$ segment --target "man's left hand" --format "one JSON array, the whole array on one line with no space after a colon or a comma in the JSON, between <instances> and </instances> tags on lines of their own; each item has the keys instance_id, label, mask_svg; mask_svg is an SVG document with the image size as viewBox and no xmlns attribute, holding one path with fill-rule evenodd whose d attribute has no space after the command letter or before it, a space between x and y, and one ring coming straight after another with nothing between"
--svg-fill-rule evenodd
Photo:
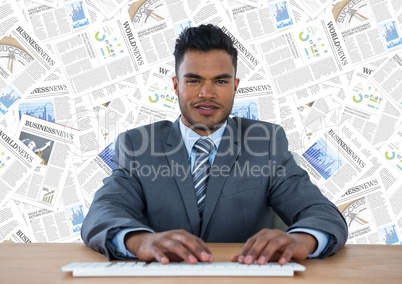
<instances>
[{"instance_id":1,"label":"man's left hand","mask_svg":"<svg viewBox=\"0 0 402 284\"><path fill-rule=\"evenodd\" d=\"M317 246L317 241L312 235L305 233L293 233L289 234L277 229L262 229L262 230L247 240L240 253L232 258L232 261L247 264L251 264L256 262L261 265L266 263L269 261L276 261L280 264L283 265L290 261L290 259L301 260L305 259L310 254L314 252Z\"/></svg>"}]
</instances>

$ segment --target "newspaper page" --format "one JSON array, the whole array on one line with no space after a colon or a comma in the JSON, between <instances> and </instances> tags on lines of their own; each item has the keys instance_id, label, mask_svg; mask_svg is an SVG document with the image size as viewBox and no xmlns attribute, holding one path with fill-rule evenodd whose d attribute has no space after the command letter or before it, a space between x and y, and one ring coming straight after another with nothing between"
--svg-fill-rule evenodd
<instances>
[{"instance_id":1,"label":"newspaper page","mask_svg":"<svg viewBox=\"0 0 402 284\"><path fill-rule=\"evenodd\" d=\"M256 7L260 7L264 4L264 0L236 0L236 2L242 3L248 5L254 6Z\"/></svg>"},{"instance_id":2,"label":"newspaper page","mask_svg":"<svg viewBox=\"0 0 402 284\"><path fill-rule=\"evenodd\" d=\"M304 127L305 135L304 139L313 139L317 136L321 135L321 132L325 131L329 128L338 126L340 119L340 110L342 106L333 100L331 96L326 97L322 98L304 105L298 107L299 115L301 120Z\"/></svg>"},{"instance_id":3,"label":"newspaper page","mask_svg":"<svg viewBox=\"0 0 402 284\"><path fill-rule=\"evenodd\" d=\"M22 19L24 19L24 17L16 2L12 0L2 0L4 1L0 1L0 38L2 38L16 23Z\"/></svg>"},{"instance_id":4,"label":"newspaper page","mask_svg":"<svg viewBox=\"0 0 402 284\"><path fill-rule=\"evenodd\" d=\"M280 124L285 130L289 145L288 146L289 151L295 152L299 154L304 144L305 130L299 115L297 104L293 96L289 95L278 99L280 114Z\"/></svg>"},{"instance_id":5,"label":"newspaper page","mask_svg":"<svg viewBox=\"0 0 402 284\"><path fill-rule=\"evenodd\" d=\"M71 125L75 119L75 106L68 90L68 87L65 81L60 80L56 81L43 82L40 87L36 87L18 106L19 120L25 114L49 121L65 125Z\"/></svg>"},{"instance_id":6,"label":"newspaper page","mask_svg":"<svg viewBox=\"0 0 402 284\"><path fill-rule=\"evenodd\" d=\"M219 25L224 32L233 40L235 46L238 50L238 60L237 71L236 76L242 80L246 81L252 75L263 67L263 63L258 53L254 51L249 44L246 43L237 33L232 27L231 23L226 21L222 21Z\"/></svg>"},{"instance_id":7,"label":"newspaper page","mask_svg":"<svg viewBox=\"0 0 402 284\"><path fill-rule=\"evenodd\" d=\"M339 127L331 127L320 136L312 141L300 157L300 166L308 172L313 183L317 185L325 196L332 202L336 202L344 193L346 189L352 187L372 166L372 162L367 160L364 153L356 147L350 139L342 131L342 125ZM344 124L349 122L345 121Z\"/></svg>"},{"instance_id":8,"label":"newspaper page","mask_svg":"<svg viewBox=\"0 0 402 284\"><path fill-rule=\"evenodd\" d=\"M52 7L56 7L59 3L60 0L32 0L32 1L43 5L47 5Z\"/></svg>"},{"instance_id":9,"label":"newspaper page","mask_svg":"<svg viewBox=\"0 0 402 284\"><path fill-rule=\"evenodd\" d=\"M386 158L386 160L402 174L402 125L399 125L399 126L395 131L382 145L379 149L380 153Z\"/></svg>"},{"instance_id":10,"label":"newspaper page","mask_svg":"<svg viewBox=\"0 0 402 284\"><path fill-rule=\"evenodd\" d=\"M26 211L29 219L30 225L38 242L81 242L80 231L83 221L87 211L80 186L79 185L75 172L74 174L71 168L68 173L61 200L57 210L53 211L37 207Z\"/></svg>"},{"instance_id":11,"label":"newspaper page","mask_svg":"<svg viewBox=\"0 0 402 284\"><path fill-rule=\"evenodd\" d=\"M107 21L93 25L89 28L57 40L53 43L55 51L59 57L62 64L61 68L69 86L69 89L74 97L85 94L100 88L123 80L144 71L148 68L146 59L138 38L137 33L135 33L129 20L123 17L119 19Z\"/></svg>"},{"instance_id":12,"label":"newspaper page","mask_svg":"<svg viewBox=\"0 0 402 284\"><path fill-rule=\"evenodd\" d=\"M109 19L113 17L116 13L126 5L129 0L97 0L96 2L96 6L99 11L107 18ZM140 2L145 2L143 1L137 1Z\"/></svg>"},{"instance_id":13,"label":"newspaper page","mask_svg":"<svg viewBox=\"0 0 402 284\"><path fill-rule=\"evenodd\" d=\"M86 2L81 0L62 0L59 6L55 7L44 5L35 5L27 7L27 9L33 29L37 37L44 42L53 40L61 36L66 36L90 25L92 21L91 21Z\"/></svg>"},{"instance_id":14,"label":"newspaper page","mask_svg":"<svg viewBox=\"0 0 402 284\"><path fill-rule=\"evenodd\" d=\"M9 199L0 209L0 243L6 241L10 241L16 243L31 243L36 241L32 229L28 226L13 200Z\"/></svg>"},{"instance_id":15,"label":"newspaper page","mask_svg":"<svg viewBox=\"0 0 402 284\"><path fill-rule=\"evenodd\" d=\"M0 62L0 116L5 115L10 108L15 107L21 98L24 98L27 94L31 92L35 84L44 80L57 66L57 60L51 52L43 45L23 22L19 21L0 41L1 53L4 54Z\"/></svg>"},{"instance_id":16,"label":"newspaper page","mask_svg":"<svg viewBox=\"0 0 402 284\"><path fill-rule=\"evenodd\" d=\"M402 212L397 216L396 217L397 222L400 232L402 232ZM402 241L400 244L402 245Z\"/></svg>"},{"instance_id":17,"label":"newspaper page","mask_svg":"<svg viewBox=\"0 0 402 284\"><path fill-rule=\"evenodd\" d=\"M389 57L389 59L384 61L382 65L381 65L373 71L367 79L400 111L402 111L402 53L400 50L399 52Z\"/></svg>"},{"instance_id":18,"label":"newspaper page","mask_svg":"<svg viewBox=\"0 0 402 284\"><path fill-rule=\"evenodd\" d=\"M269 81L253 81L251 82L244 82L240 84L236 93L234 103L231 114L235 116L257 120L266 121L279 124L280 120L279 107L278 102L275 97Z\"/></svg>"},{"instance_id":19,"label":"newspaper page","mask_svg":"<svg viewBox=\"0 0 402 284\"><path fill-rule=\"evenodd\" d=\"M401 181L402 173L389 164L387 158L383 155L357 131L355 127L349 122L346 120L341 124L340 130L364 155L364 161L371 161L372 166L361 178L368 178L378 173L379 176L382 182L390 201L393 212L397 217L402 211L402 185L399 181Z\"/></svg>"},{"instance_id":20,"label":"newspaper page","mask_svg":"<svg viewBox=\"0 0 402 284\"><path fill-rule=\"evenodd\" d=\"M340 32L339 35L344 41L350 56L351 62L355 65L361 64L369 60L372 60L377 57L386 55L400 47L402 43L401 23L398 19L398 16L392 6L390 0L355 0L351 1L339 0L335 0L332 6L332 15ZM330 15L326 14L328 18L332 16Z\"/></svg>"},{"instance_id":21,"label":"newspaper page","mask_svg":"<svg viewBox=\"0 0 402 284\"><path fill-rule=\"evenodd\" d=\"M200 6L192 13L187 2L188 1L156 0L154 4L146 2L138 9L136 2L131 5L128 12L131 20L139 38L142 48L145 52L148 66L154 68L162 63L167 63L173 59L172 55L174 50L175 39L184 28L195 25L211 23L218 25L235 41L235 44L239 51L238 66L238 78L245 79L259 69L261 64L257 58L256 52L248 46L241 37L237 34L224 9L220 1L207 1L204 6Z\"/></svg>"},{"instance_id":22,"label":"newspaper page","mask_svg":"<svg viewBox=\"0 0 402 284\"><path fill-rule=\"evenodd\" d=\"M169 80L166 79L167 75L171 73L172 68L170 65L160 64L160 65L150 70L142 96L138 102L139 106L137 123L140 125L146 124L162 120L166 120L175 121L180 114L178 98L173 88L173 84L171 79Z\"/></svg>"},{"instance_id":23,"label":"newspaper page","mask_svg":"<svg viewBox=\"0 0 402 284\"><path fill-rule=\"evenodd\" d=\"M221 3L217 1L210 1L207 5L194 12L192 17L194 25L205 24L214 24L220 27L232 40L238 51L237 73L236 76L244 81L248 80L253 75L259 71L263 66L263 64L258 53L241 37L223 8Z\"/></svg>"},{"instance_id":24,"label":"newspaper page","mask_svg":"<svg viewBox=\"0 0 402 284\"><path fill-rule=\"evenodd\" d=\"M175 40L179 33L186 27L191 26L189 7L187 1L157 0L151 1L139 1L130 3L127 10L122 12L124 15L128 15L133 27L139 38L139 43L144 51L149 68L153 68L157 65L172 60L174 48Z\"/></svg>"},{"instance_id":25,"label":"newspaper page","mask_svg":"<svg viewBox=\"0 0 402 284\"><path fill-rule=\"evenodd\" d=\"M40 158L33 154L26 144L22 143L18 138L7 129L0 126L0 208L6 203L15 192L34 171L41 161Z\"/></svg>"},{"instance_id":26,"label":"newspaper page","mask_svg":"<svg viewBox=\"0 0 402 284\"><path fill-rule=\"evenodd\" d=\"M335 86L330 84L330 82L326 81L325 82L313 85L309 87L300 90L292 94L291 94L294 98L297 103L297 106L301 106L304 105L309 104L312 102L317 101L324 98L329 96L333 99L333 96L337 96L341 90L339 86Z\"/></svg>"},{"instance_id":27,"label":"newspaper page","mask_svg":"<svg viewBox=\"0 0 402 284\"><path fill-rule=\"evenodd\" d=\"M11 109L5 116L1 117L0 118L0 125L4 126L3 127L8 129L12 131L13 134L15 134L18 127L19 121L18 114L16 110L15 109Z\"/></svg>"},{"instance_id":28,"label":"newspaper page","mask_svg":"<svg viewBox=\"0 0 402 284\"><path fill-rule=\"evenodd\" d=\"M394 173L398 181L399 181L402 175L402 126L400 125L395 131L395 133L388 138L379 149L380 155L385 158L389 165L395 169L393 173ZM399 182L394 182L393 186L388 190L389 194L392 198L391 200L393 209L395 212L395 214L402 216L402 186ZM402 224L399 220L399 227L402 232ZM399 178L398 180L396 173L399 172Z\"/></svg>"},{"instance_id":29,"label":"newspaper page","mask_svg":"<svg viewBox=\"0 0 402 284\"><path fill-rule=\"evenodd\" d=\"M307 13L311 19L314 19L322 13L327 7L331 5L334 0L301 0L297 1L303 11Z\"/></svg>"},{"instance_id":30,"label":"newspaper page","mask_svg":"<svg viewBox=\"0 0 402 284\"><path fill-rule=\"evenodd\" d=\"M343 73L352 70L352 65L344 43L340 38L334 20L317 19L294 27L285 31L277 33L273 36L265 38L256 42L257 47L259 52L264 59L267 69L269 75L272 79L273 86L279 97L293 93L299 90L324 81Z\"/></svg>"},{"instance_id":31,"label":"newspaper page","mask_svg":"<svg viewBox=\"0 0 402 284\"><path fill-rule=\"evenodd\" d=\"M132 82L129 84L125 81L120 81L122 82L112 84L102 88L95 90L89 94L93 106L95 106L107 103L121 97L128 96L132 95L136 97L138 96L138 92L140 92L140 88L138 84Z\"/></svg>"},{"instance_id":32,"label":"newspaper page","mask_svg":"<svg viewBox=\"0 0 402 284\"><path fill-rule=\"evenodd\" d=\"M135 103L132 95L128 95L123 97L117 98L107 103L94 107L94 109L97 114L98 119L99 123L99 130L101 134L99 141L99 150L103 149L113 141L116 139L119 134L127 129L127 117L133 115L130 110L137 109L138 103Z\"/></svg>"},{"instance_id":33,"label":"newspaper page","mask_svg":"<svg viewBox=\"0 0 402 284\"><path fill-rule=\"evenodd\" d=\"M289 150L297 153L301 156L303 149L303 145L307 145L309 139L313 139L323 131L328 128L339 124L339 112L341 105L332 100L332 95L339 93L341 89L328 85L327 82L314 85L304 89L300 90L295 93L278 99L281 119L280 123L285 130L289 143Z\"/></svg>"},{"instance_id":34,"label":"newspaper page","mask_svg":"<svg viewBox=\"0 0 402 284\"><path fill-rule=\"evenodd\" d=\"M400 244L402 240L402 234L399 228L394 214L391 208L390 201L381 179L378 174L361 180L347 190L343 196L335 203L348 224L348 238L347 243L356 244L378 244L391 245Z\"/></svg>"},{"instance_id":35,"label":"newspaper page","mask_svg":"<svg viewBox=\"0 0 402 284\"><path fill-rule=\"evenodd\" d=\"M77 145L78 131L72 128L23 114L21 120L18 132L19 140L30 148L31 152L37 155L41 160L39 165L31 176L14 194L12 198L32 205L50 210L56 210L62 194L64 184L67 177L69 167L71 166L74 150Z\"/></svg>"},{"instance_id":36,"label":"newspaper page","mask_svg":"<svg viewBox=\"0 0 402 284\"><path fill-rule=\"evenodd\" d=\"M293 7L286 2L288 1L278 0L264 2L263 7L259 7L241 4L231 7L230 12L231 13L239 35L246 41L255 40L271 35L281 30L285 29L294 25L296 21L293 12Z\"/></svg>"},{"instance_id":37,"label":"newspaper page","mask_svg":"<svg viewBox=\"0 0 402 284\"><path fill-rule=\"evenodd\" d=\"M97 155L99 147L99 143L101 136L99 129L99 121L96 112L94 111L92 103L89 95L78 96L74 100L75 107L76 113L76 120L73 124L73 127L80 130L79 135L78 141L79 145L75 148L74 153L74 157L82 161L82 162L91 157Z\"/></svg>"},{"instance_id":38,"label":"newspaper page","mask_svg":"<svg viewBox=\"0 0 402 284\"><path fill-rule=\"evenodd\" d=\"M356 68L350 85L346 92L346 98L345 98L342 111L341 121L348 119L364 137L377 148L394 133L395 129L402 123L402 116L400 111L394 104L389 102L387 98L382 95L381 91L376 88L367 80L367 76L372 72L372 68L368 67L361 68Z\"/></svg>"},{"instance_id":39,"label":"newspaper page","mask_svg":"<svg viewBox=\"0 0 402 284\"><path fill-rule=\"evenodd\" d=\"M103 179L111 175L114 165L111 160L114 154L115 141L111 142L100 154L93 158L88 160L78 168L75 168L76 175L79 183L81 187L83 196L87 204L91 204L95 193L103 184Z\"/></svg>"},{"instance_id":40,"label":"newspaper page","mask_svg":"<svg viewBox=\"0 0 402 284\"><path fill-rule=\"evenodd\" d=\"M82 162L99 154L118 134L134 124L138 114L139 101L142 95L140 89L133 79L131 83L123 82L112 84L89 93L75 98L73 103L76 111L74 118L76 119L70 126L80 130L79 135L79 145L76 149L75 158L80 159Z\"/></svg>"}]
</instances>

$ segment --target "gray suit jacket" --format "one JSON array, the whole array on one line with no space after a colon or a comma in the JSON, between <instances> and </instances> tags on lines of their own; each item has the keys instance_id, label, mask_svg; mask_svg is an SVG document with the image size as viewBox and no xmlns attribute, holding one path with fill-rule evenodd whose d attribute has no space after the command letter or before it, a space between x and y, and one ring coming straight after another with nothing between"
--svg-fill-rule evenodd
<instances>
[{"instance_id":1,"label":"gray suit jacket","mask_svg":"<svg viewBox=\"0 0 402 284\"><path fill-rule=\"evenodd\" d=\"M289 230L296 228L310 228L320 230L330 235L330 240L320 257L325 257L334 253L345 244L347 237L347 226L342 216L335 206L323 196L318 188L311 183L307 173L296 164L287 148L288 144L284 130L279 126L271 123L230 117L209 177L202 223L199 217L188 157L179 128L179 122L162 121L146 126L130 130L119 135L116 144L114 159L115 167L111 176L104 180L104 184L97 192L82 226L81 233L84 243L99 252L105 254L110 259L116 257L110 245L110 241L119 230L126 228L148 228L156 232L181 228L200 237L207 242L243 242L263 228L272 228L273 209L289 227Z\"/></svg>"}]
</instances>

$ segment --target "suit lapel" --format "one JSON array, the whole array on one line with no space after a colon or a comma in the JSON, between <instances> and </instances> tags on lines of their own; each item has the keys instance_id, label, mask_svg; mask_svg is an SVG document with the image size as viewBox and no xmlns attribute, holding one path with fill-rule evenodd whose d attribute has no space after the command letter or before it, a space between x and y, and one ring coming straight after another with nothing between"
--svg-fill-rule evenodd
<instances>
[{"instance_id":1,"label":"suit lapel","mask_svg":"<svg viewBox=\"0 0 402 284\"><path fill-rule=\"evenodd\" d=\"M190 164L188 160L188 154L181 135L179 124L179 120L177 120L173 123L167 138L164 150L170 166L174 165L176 168L172 168L172 172L178 173L174 178L181 194L190 224L192 228L192 233L198 236L200 232L200 220L192 177L191 173ZM175 169L179 168L179 170Z\"/></svg>"},{"instance_id":2,"label":"suit lapel","mask_svg":"<svg viewBox=\"0 0 402 284\"><path fill-rule=\"evenodd\" d=\"M240 147L238 143L240 139L239 137L239 133L236 122L229 117L227 127L223 135L216 157L214 161L213 167L221 170L223 166L227 168L227 167L232 168L240 152ZM218 176L211 177L208 181L203 218L201 232L200 236L203 237L203 235L212 215L218 199L221 193L224 184L227 178L227 176L218 175Z\"/></svg>"}]
</instances>

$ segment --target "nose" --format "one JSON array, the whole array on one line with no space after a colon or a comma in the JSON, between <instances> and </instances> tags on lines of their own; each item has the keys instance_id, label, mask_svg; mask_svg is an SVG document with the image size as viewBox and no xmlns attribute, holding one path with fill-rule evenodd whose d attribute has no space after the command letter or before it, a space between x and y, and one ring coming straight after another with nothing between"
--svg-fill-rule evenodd
<instances>
[{"instance_id":1,"label":"nose","mask_svg":"<svg viewBox=\"0 0 402 284\"><path fill-rule=\"evenodd\" d=\"M216 96L213 83L205 82L206 83L202 84L199 94L199 96L200 98L209 99L215 98Z\"/></svg>"}]
</instances>

